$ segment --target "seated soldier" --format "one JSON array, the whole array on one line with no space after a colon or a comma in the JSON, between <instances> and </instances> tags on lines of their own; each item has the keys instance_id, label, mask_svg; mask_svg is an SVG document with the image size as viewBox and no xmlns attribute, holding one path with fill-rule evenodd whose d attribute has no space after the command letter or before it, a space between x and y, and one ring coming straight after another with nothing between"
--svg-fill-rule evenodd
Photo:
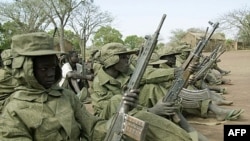
<instances>
[{"instance_id":1,"label":"seated soldier","mask_svg":"<svg viewBox=\"0 0 250 141\"><path fill-rule=\"evenodd\" d=\"M194 94L198 94L194 91L182 91L183 93L187 93L191 94L189 99L188 97L183 98L182 104L183 108L183 112L196 115L203 117L207 117L210 111L215 114L216 119L219 120L233 120L237 119L241 115L244 110L241 109L237 110L231 109L227 109L217 106L220 105L230 105L234 102L230 101L224 100L222 96L218 94L216 94L212 92L208 89L200 89L192 85L189 85L188 88L190 90L203 90L201 91L196 91L201 93L200 98L202 97L204 98L200 99L196 96L196 98L192 97L192 95L195 96ZM176 53L175 52L172 52L161 55L160 59L165 60L163 59L167 59L168 63L173 62L173 63L176 61L168 61L171 60L175 60L176 56L175 58ZM196 107L192 107L188 107L193 105L196 105ZM170 66L175 66L175 64L171 64ZM166 94L168 90L165 90L167 91L163 93ZM165 65L167 64L163 65L161 66L167 66ZM160 74L158 73L153 73L156 74ZM160 77L157 78L160 79ZM182 95L183 94L179 95L182 96ZM197 100L199 101L194 101Z\"/></svg>"},{"instance_id":2,"label":"seated soldier","mask_svg":"<svg viewBox=\"0 0 250 141\"><path fill-rule=\"evenodd\" d=\"M11 95L9 100L4 107L3 112L0 118L0 140L3 141L9 140L32 141L34 140L39 141L51 140L60 141L64 140L77 141L103 141L105 135L112 119L108 120L104 120L90 114L72 91L57 86L57 84L61 78L61 69L59 66L59 61L56 55L62 52L54 51L53 44L53 38L46 33L42 32L37 33L32 33L17 35L12 38L12 46L13 60L12 67L14 75L13 75L18 81L15 91ZM146 133L146 141L177 140L181 140L190 141L191 139L186 132L171 122L167 123L164 118L155 115L156 121L152 122L149 121L148 129ZM137 90L132 90L122 97L126 105L133 107L137 99ZM146 112L139 112L138 116L148 117L150 121L152 117L148 116ZM163 129L153 122L158 122L162 121L161 126L164 126L166 130L160 130ZM123 138L124 141L132 141L127 138ZM156 134L154 133L158 130Z\"/></svg>"},{"instance_id":3,"label":"seated soldier","mask_svg":"<svg viewBox=\"0 0 250 141\"><path fill-rule=\"evenodd\" d=\"M218 66L218 62L222 62L221 61L220 59L217 59L213 67L213 69L217 71L223 76L228 75L230 72L231 74L231 71L227 71L222 69Z\"/></svg>"},{"instance_id":4,"label":"seated soldier","mask_svg":"<svg viewBox=\"0 0 250 141\"><path fill-rule=\"evenodd\" d=\"M93 87L94 93L91 95L94 112L94 115L105 119L109 118L117 112L121 101L121 97L123 94L123 90L129 80L133 70L131 70L129 61L130 57L129 55L137 52L133 51L128 51L124 45L120 43L108 43L101 48L100 62L103 66L98 72L93 81ZM171 121L165 118L174 114L174 112L180 108L173 105L173 103L158 103L153 107L149 108L143 107L139 105L128 113L135 117L140 119L148 123L154 123L154 126L160 130L156 130L151 134L157 134L159 135L163 133L158 131L163 131L170 132L168 128L161 124L167 124L171 123L176 124ZM186 132L191 133L196 132L196 130L184 120L180 125ZM207 141L206 137L198 133L200 141ZM170 141L171 140L173 132L169 134ZM157 139L160 140L167 140L167 138ZM158 114L163 117L159 118Z\"/></svg>"},{"instance_id":5,"label":"seated soldier","mask_svg":"<svg viewBox=\"0 0 250 141\"><path fill-rule=\"evenodd\" d=\"M9 49L7 49L2 51L1 56L3 64L3 68L0 69L0 114L1 112L2 106L4 106L4 104L7 99L15 90L16 89L14 89L17 82L16 79L13 78L12 73L11 64L12 66L12 61L11 50Z\"/></svg>"},{"instance_id":6,"label":"seated soldier","mask_svg":"<svg viewBox=\"0 0 250 141\"><path fill-rule=\"evenodd\" d=\"M139 103L144 106L149 107L153 107L151 106L155 105L158 100L166 95L167 91L171 86L172 85L175 78L174 74L176 70L175 69L175 65L176 59L175 55L180 53L170 52L161 56L161 58L165 58L160 60L160 56L156 52L152 54L152 55L146 70L143 76L142 81L140 87L142 93L142 91L146 92L150 92L149 94L145 95L140 95L139 98Z\"/></svg>"},{"instance_id":7,"label":"seated soldier","mask_svg":"<svg viewBox=\"0 0 250 141\"><path fill-rule=\"evenodd\" d=\"M62 87L66 88L71 90L80 97L84 104L85 103L91 103L90 98L88 94L88 84L87 80L92 80L94 76L90 75L83 75L82 72L83 71L82 68L83 68L82 64L79 63L78 53L75 51L69 51L67 55L66 56L66 60L68 60L68 62L64 63L62 67L62 78L60 82L59 81L59 86Z\"/></svg>"}]
</instances>

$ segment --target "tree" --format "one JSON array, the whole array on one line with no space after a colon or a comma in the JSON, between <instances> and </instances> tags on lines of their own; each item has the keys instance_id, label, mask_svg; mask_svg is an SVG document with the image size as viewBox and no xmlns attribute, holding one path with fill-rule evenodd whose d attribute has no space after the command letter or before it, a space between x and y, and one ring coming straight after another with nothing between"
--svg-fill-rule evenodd
<instances>
[{"instance_id":1,"label":"tree","mask_svg":"<svg viewBox=\"0 0 250 141\"><path fill-rule=\"evenodd\" d=\"M114 28L113 28L110 26L103 26L99 29L98 30L94 36L93 41L92 41L94 45L94 46L99 47L111 42L116 42L123 43L122 36L122 35L119 31Z\"/></svg>"},{"instance_id":2,"label":"tree","mask_svg":"<svg viewBox=\"0 0 250 141\"><path fill-rule=\"evenodd\" d=\"M21 33L26 33L39 31L43 31L48 27L49 23L50 23L47 15L44 11L44 6L41 0L21 0L23 1L18 1L10 3L5 2L1 2L0 5L0 16L3 22L4 21L10 21L14 22L17 28L23 32Z\"/></svg>"},{"instance_id":3,"label":"tree","mask_svg":"<svg viewBox=\"0 0 250 141\"><path fill-rule=\"evenodd\" d=\"M79 43L79 39L78 37L73 31L69 30L64 30L64 40L66 40L72 44L74 50L80 51ZM59 42L59 35L56 29L56 32L55 30L51 30L47 32L49 33L47 34L51 34L50 35L55 37L57 42ZM68 48L65 44L65 49L68 50L69 50L69 46Z\"/></svg>"},{"instance_id":4,"label":"tree","mask_svg":"<svg viewBox=\"0 0 250 141\"><path fill-rule=\"evenodd\" d=\"M196 28L191 28L187 29L187 32L202 33L206 32L205 31L204 29Z\"/></svg>"},{"instance_id":5,"label":"tree","mask_svg":"<svg viewBox=\"0 0 250 141\"><path fill-rule=\"evenodd\" d=\"M7 22L3 23L5 24L0 24L0 49L5 49L10 48L11 44L11 39L13 35L22 33L23 32L21 28L18 26L16 22L12 21L13 22L9 21Z\"/></svg>"},{"instance_id":6,"label":"tree","mask_svg":"<svg viewBox=\"0 0 250 141\"><path fill-rule=\"evenodd\" d=\"M113 20L113 17L107 12L102 12L99 7L94 5L93 3L86 2L82 5L79 5L72 14L74 14L73 15L70 20L69 24L71 27L75 32L78 37L78 42L82 52L82 56L86 56L86 52L85 54L86 49L86 45L90 38L96 31L96 30L102 26L106 26L110 24Z\"/></svg>"},{"instance_id":7,"label":"tree","mask_svg":"<svg viewBox=\"0 0 250 141\"><path fill-rule=\"evenodd\" d=\"M60 48L63 53L65 51L64 46L64 29L67 24L69 19L72 14L73 10L79 6L81 4L85 2L86 1L78 0L42 0L45 5L46 5L46 9L44 9L48 16L51 21L55 27L58 27L60 36Z\"/></svg>"},{"instance_id":8,"label":"tree","mask_svg":"<svg viewBox=\"0 0 250 141\"><path fill-rule=\"evenodd\" d=\"M187 32L181 29L176 29L171 31L172 37L171 35L170 40L168 44L169 46L174 47L179 46L181 44L181 40Z\"/></svg>"},{"instance_id":9,"label":"tree","mask_svg":"<svg viewBox=\"0 0 250 141\"><path fill-rule=\"evenodd\" d=\"M158 50L165 47L165 44L163 43L158 43L157 46L157 50Z\"/></svg>"},{"instance_id":10,"label":"tree","mask_svg":"<svg viewBox=\"0 0 250 141\"><path fill-rule=\"evenodd\" d=\"M136 48L140 48L143 44L145 40L143 37L139 37L136 35L129 35L131 36L127 36L124 41L124 44L130 48L132 50Z\"/></svg>"},{"instance_id":11,"label":"tree","mask_svg":"<svg viewBox=\"0 0 250 141\"><path fill-rule=\"evenodd\" d=\"M239 40L240 40L246 43L250 43L249 39L250 37L250 11L248 7L243 7L243 8L236 10L231 11L219 17L218 19L220 23L220 28L224 30L224 31L233 34L231 33L235 33L234 38L234 39Z\"/></svg>"}]
</instances>

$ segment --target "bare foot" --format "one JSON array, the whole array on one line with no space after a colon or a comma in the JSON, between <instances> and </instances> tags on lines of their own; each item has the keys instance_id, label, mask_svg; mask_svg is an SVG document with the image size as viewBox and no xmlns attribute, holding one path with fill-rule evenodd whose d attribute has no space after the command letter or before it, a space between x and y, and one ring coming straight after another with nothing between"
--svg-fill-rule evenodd
<instances>
[{"instance_id":1,"label":"bare foot","mask_svg":"<svg viewBox=\"0 0 250 141\"><path fill-rule=\"evenodd\" d=\"M233 101L223 100L219 100L215 101L212 101L213 103L220 106L223 105L228 105L226 106L231 105L233 104Z\"/></svg>"},{"instance_id":2,"label":"bare foot","mask_svg":"<svg viewBox=\"0 0 250 141\"><path fill-rule=\"evenodd\" d=\"M233 85L232 81L230 80L232 79L224 79L223 78L222 83L228 85Z\"/></svg>"}]
</instances>

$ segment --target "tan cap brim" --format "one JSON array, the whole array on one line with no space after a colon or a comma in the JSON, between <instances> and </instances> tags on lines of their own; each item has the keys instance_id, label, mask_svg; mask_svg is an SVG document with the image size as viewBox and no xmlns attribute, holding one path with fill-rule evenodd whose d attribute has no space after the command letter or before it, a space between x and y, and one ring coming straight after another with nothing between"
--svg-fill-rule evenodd
<instances>
[{"instance_id":1,"label":"tan cap brim","mask_svg":"<svg viewBox=\"0 0 250 141\"><path fill-rule=\"evenodd\" d=\"M114 53L114 55L128 54L135 54L139 51L137 50L130 50L132 51L127 51Z\"/></svg>"},{"instance_id":2,"label":"tan cap brim","mask_svg":"<svg viewBox=\"0 0 250 141\"><path fill-rule=\"evenodd\" d=\"M154 62L148 63L151 65L162 64L167 62L167 60L159 60Z\"/></svg>"}]
</instances>

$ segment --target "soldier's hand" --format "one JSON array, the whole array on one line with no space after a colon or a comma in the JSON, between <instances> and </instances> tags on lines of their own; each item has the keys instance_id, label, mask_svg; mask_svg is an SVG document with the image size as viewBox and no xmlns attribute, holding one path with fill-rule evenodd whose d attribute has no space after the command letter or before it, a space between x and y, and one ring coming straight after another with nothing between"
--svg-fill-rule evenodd
<instances>
[{"instance_id":1,"label":"soldier's hand","mask_svg":"<svg viewBox=\"0 0 250 141\"><path fill-rule=\"evenodd\" d=\"M86 75L82 78L85 79L91 81L94 79L94 75L92 74L88 74L90 75Z\"/></svg>"},{"instance_id":2,"label":"soldier's hand","mask_svg":"<svg viewBox=\"0 0 250 141\"><path fill-rule=\"evenodd\" d=\"M137 107L136 106L138 102L138 99L139 89L133 89L128 92L124 93L123 97L124 103L125 104L126 104L131 108Z\"/></svg>"},{"instance_id":3,"label":"soldier's hand","mask_svg":"<svg viewBox=\"0 0 250 141\"><path fill-rule=\"evenodd\" d=\"M194 84L197 80L196 80L194 75L190 75L189 79L188 80L189 85L190 84Z\"/></svg>"},{"instance_id":4,"label":"soldier's hand","mask_svg":"<svg viewBox=\"0 0 250 141\"><path fill-rule=\"evenodd\" d=\"M155 106L154 104L154 107L148 109L148 111L157 115L162 116L171 116L175 114L175 113L179 108L179 107L174 105L174 102L162 102L162 100L159 100Z\"/></svg>"},{"instance_id":5,"label":"soldier's hand","mask_svg":"<svg viewBox=\"0 0 250 141\"><path fill-rule=\"evenodd\" d=\"M190 68L188 69L192 72L195 72L199 70L201 68L198 67L199 63L198 61L191 63L188 68Z\"/></svg>"}]
</instances>

